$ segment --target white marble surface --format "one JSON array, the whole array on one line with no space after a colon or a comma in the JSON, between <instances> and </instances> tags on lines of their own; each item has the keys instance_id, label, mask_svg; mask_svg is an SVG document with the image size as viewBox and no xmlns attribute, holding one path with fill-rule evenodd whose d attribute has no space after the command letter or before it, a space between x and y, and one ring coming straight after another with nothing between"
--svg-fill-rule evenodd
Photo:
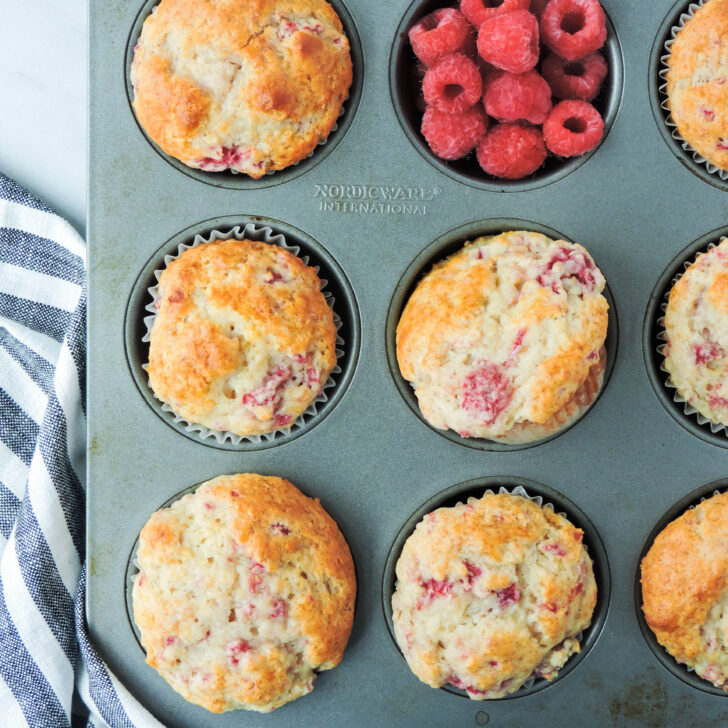
<instances>
[{"instance_id":1,"label":"white marble surface","mask_svg":"<svg viewBox=\"0 0 728 728\"><path fill-rule=\"evenodd\" d=\"M72 223L83 235L85 231L86 205L86 122L87 0L0 0L0 171L24 185Z\"/></svg>"}]
</instances>

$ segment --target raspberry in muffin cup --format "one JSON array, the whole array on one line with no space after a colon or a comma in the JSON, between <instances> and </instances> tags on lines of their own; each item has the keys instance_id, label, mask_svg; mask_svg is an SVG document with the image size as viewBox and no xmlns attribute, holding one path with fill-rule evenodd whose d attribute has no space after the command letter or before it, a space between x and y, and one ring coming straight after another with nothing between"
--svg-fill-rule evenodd
<instances>
[{"instance_id":1,"label":"raspberry in muffin cup","mask_svg":"<svg viewBox=\"0 0 728 728\"><path fill-rule=\"evenodd\" d=\"M165 269L154 273L160 284L148 289L152 300L146 307L144 342L149 341L149 362L145 366L154 395L185 429L206 438L239 444L243 439L254 442L272 439L278 431L301 427L328 398L325 390L334 386L344 343L338 333L342 323L333 310L333 300L307 259L298 258L299 248L288 246L284 236L268 228L250 224L224 232L213 230L207 238L197 235L191 244L180 244L176 256L165 256Z\"/></svg>"}]
</instances>

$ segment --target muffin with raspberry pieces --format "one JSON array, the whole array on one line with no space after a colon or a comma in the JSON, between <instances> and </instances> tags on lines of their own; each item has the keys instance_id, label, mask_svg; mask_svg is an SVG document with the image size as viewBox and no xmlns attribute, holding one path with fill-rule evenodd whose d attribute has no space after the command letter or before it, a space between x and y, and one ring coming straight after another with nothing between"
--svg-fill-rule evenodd
<instances>
[{"instance_id":1,"label":"muffin with raspberry pieces","mask_svg":"<svg viewBox=\"0 0 728 728\"><path fill-rule=\"evenodd\" d=\"M728 640L726 626L728 611L728 553L725 546L728 536L728 493L721 493L705 500L670 523L659 533L641 564L642 609L647 623L659 642L676 660L692 669L701 677L716 686L728 691Z\"/></svg>"},{"instance_id":2,"label":"muffin with raspberry pieces","mask_svg":"<svg viewBox=\"0 0 728 728\"><path fill-rule=\"evenodd\" d=\"M432 687L452 686L465 690L470 698L477 700L500 698L519 689L530 677L554 678L570 656L580 651L579 635L590 623L597 599L597 589L591 560L582 543L583 532L563 517L522 496L504 493L487 495L450 508L441 508L426 515L406 542L396 566L397 584L392 598L393 624L398 644L415 676Z\"/></svg>"},{"instance_id":3,"label":"muffin with raspberry pieces","mask_svg":"<svg viewBox=\"0 0 728 728\"><path fill-rule=\"evenodd\" d=\"M724 39L728 31L728 0L707 0L685 23L676 36L667 59L666 89L668 109L679 134L694 150L710 163L723 170L728 171L728 80L724 49Z\"/></svg>"},{"instance_id":4,"label":"muffin with raspberry pieces","mask_svg":"<svg viewBox=\"0 0 728 728\"><path fill-rule=\"evenodd\" d=\"M353 79L349 42L337 13L323 0L161 0L144 24L131 67L135 114L147 134L164 152L191 167L213 172L231 169L257 179L270 172L285 168L306 158L332 132Z\"/></svg>"},{"instance_id":5,"label":"muffin with raspberry pieces","mask_svg":"<svg viewBox=\"0 0 728 728\"><path fill-rule=\"evenodd\" d=\"M315 271L294 254L277 245L249 240L230 239L204 243L185 251L162 271L156 304L158 308L151 328L148 369L149 383L156 396L188 422L247 438L291 426L319 395L336 363L336 329L333 313L321 290L322 284Z\"/></svg>"},{"instance_id":6,"label":"muffin with raspberry pieces","mask_svg":"<svg viewBox=\"0 0 728 728\"><path fill-rule=\"evenodd\" d=\"M507 443L525 443L545 438L567 427L589 408L601 390L606 364L605 340L607 331L608 304L602 293L606 282L588 252L582 246L561 240L555 241L537 232L513 231L468 242L463 249L438 264L419 283L405 307L397 328L397 357L401 373L413 385L422 414L433 427L453 430L464 437L486 438Z\"/></svg>"},{"instance_id":7,"label":"muffin with raspberry pieces","mask_svg":"<svg viewBox=\"0 0 728 728\"><path fill-rule=\"evenodd\" d=\"M728 426L728 240L723 240L718 246L699 256L675 284L670 293L665 318L665 330L667 342L663 351L665 355L664 367L670 374L670 380L684 400L702 415L715 424Z\"/></svg>"},{"instance_id":8,"label":"muffin with raspberry pieces","mask_svg":"<svg viewBox=\"0 0 728 728\"><path fill-rule=\"evenodd\" d=\"M165 508L154 513L141 531L137 554L138 570L133 587L133 613L149 663L182 697L215 713L242 708L266 713L311 691L317 672L335 667L341 661L352 626L356 585L352 558L344 536L317 500L304 496L292 483L277 477L245 474L217 477Z\"/></svg>"}]
</instances>

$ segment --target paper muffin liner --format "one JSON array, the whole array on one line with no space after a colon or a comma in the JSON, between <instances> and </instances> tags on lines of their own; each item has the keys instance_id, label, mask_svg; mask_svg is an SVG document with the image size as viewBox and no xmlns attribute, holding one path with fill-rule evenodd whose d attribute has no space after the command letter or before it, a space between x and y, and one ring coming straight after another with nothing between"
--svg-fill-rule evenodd
<instances>
[{"instance_id":1,"label":"paper muffin liner","mask_svg":"<svg viewBox=\"0 0 728 728\"><path fill-rule=\"evenodd\" d=\"M673 400L688 418L694 416L701 427L708 427L713 434L721 433L728 438L728 430L726 425L714 423L699 412L681 395L677 387L672 381L670 373L665 366L665 349L668 339L665 323L665 317L670 294L674 286L682 277L687 269L702 255L713 249L727 238L723 236L716 242L710 243L705 249L698 252L692 259L686 260L683 264L683 271L675 276L671 281L670 287L664 295L660 308L662 314L657 320L658 329L657 338L665 343L658 345L656 350L661 358L660 371L666 374L667 378L664 385L673 391Z\"/></svg>"},{"instance_id":2,"label":"paper muffin liner","mask_svg":"<svg viewBox=\"0 0 728 728\"><path fill-rule=\"evenodd\" d=\"M318 413L318 407L328 401L327 391L336 385L336 377L342 371L339 360L343 357L345 343L340 334L342 322L335 309L335 299L332 293L326 290L328 280L319 278L321 282L321 292L332 311L336 332L335 353L337 361L321 391L306 410L290 425L261 435L242 436L228 431L214 430L181 417L171 406L157 397L147 379L147 385L155 398L161 403L161 409L173 417L175 424L182 425L186 432L196 434L202 439L214 438L219 444L229 442L236 445L244 441L253 443L270 442L282 433L286 435L303 427ZM163 256L165 268L187 250L206 243L234 238L238 240L246 239L276 245L298 257L309 266L309 255L299 255L301 250L299 246L289 244L283 234L277 233L269 226L258 226L252 223L241 226L237 225L227 232L212 230L207 237L196 235L191 243L178 244L177 253ZM148 345L157 310L156 304L159 297L159 283L147 289L151 299L144 309L150 314L143 319L146 330L141 340ZM164 269L158 269L153 272L158 283ZM313 269L319 274L319 266L314 262ZM148 366L147 361L142 367L146 373Z\"/></svg>"},{"instance_id":3,"label":"paper muffin liner","mask_svg":"<svg viewBox=\"0 0 728 728\"><path fill-rule=\"evenodd\" d=\"M695 162L705 167L709 173L718 175L723 181L728 180L728 170L724 170L714 165L701 155L679 134L677 125L672 118L668 104L667 91L667 76L669 69L667 64L672 52L672 46L678 34L683 28L686 22L692 18L695 12L703 6L709 0L697 0L697 2L692 2L680 16L678 23L670 29L670 37L664 44L664 54L660 56L660 63L659 76L662 81L657 88L661 98L660 105L664 112L665 122L671 130L671 135L681 146L687 152L691 155Z\"/></svg>"},{"instance_id":4,"label":"paper muffin liner","mask_svg":"<svg viewBox=\"0 0 728 728\"><path fill-rule=\"evenodd\" d=\"M519 485L509 489L510 488L504 486L500 486L497 492L489 488L483 491L483 495L507 494L520 496L537 504L539 507L553 511L571 522L568 516L565 512L556 511L554 505L548 501L544 502L544 497L539 495L533 496L529 495L523 486ZM546 680L534 673L515 691L504 696L505 698L517 696L520 691L525 689L527 690L533 687L537 680L541 679ZM566 638L567 639L576 639L581 646L583 638L583 631ZM561 671L575 655L571 655L559 671ZM559 674L549 682L552 683L558 680ZM583 543L584 550L588 553L588 547ZM448 685L448 689L461 690ZM476 497L472 496L465 501L467 503L470 499ZM467 695L466 691L462 690L461 692ZM458 504L463 503L459 500Z\"/></svg>"}]
</instances>

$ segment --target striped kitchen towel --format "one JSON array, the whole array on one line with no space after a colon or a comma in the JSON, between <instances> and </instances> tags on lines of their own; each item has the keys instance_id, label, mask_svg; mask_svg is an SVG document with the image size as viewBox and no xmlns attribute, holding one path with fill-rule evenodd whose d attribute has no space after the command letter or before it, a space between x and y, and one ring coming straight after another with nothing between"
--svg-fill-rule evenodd
<instances>
[{"instance_id":1,"label":"striped kitchen towel","mask_svg":"<svg viewBox=\"0 0 728 728\"><path fill-rule=\"evenodd\" d=\"M138 728L164 728L118 683L89 642L85 624L85 332L85 244L71 226L14 182L0 173L0 728L57 728L82 726Z\"/></svg>"}]
</instances>

